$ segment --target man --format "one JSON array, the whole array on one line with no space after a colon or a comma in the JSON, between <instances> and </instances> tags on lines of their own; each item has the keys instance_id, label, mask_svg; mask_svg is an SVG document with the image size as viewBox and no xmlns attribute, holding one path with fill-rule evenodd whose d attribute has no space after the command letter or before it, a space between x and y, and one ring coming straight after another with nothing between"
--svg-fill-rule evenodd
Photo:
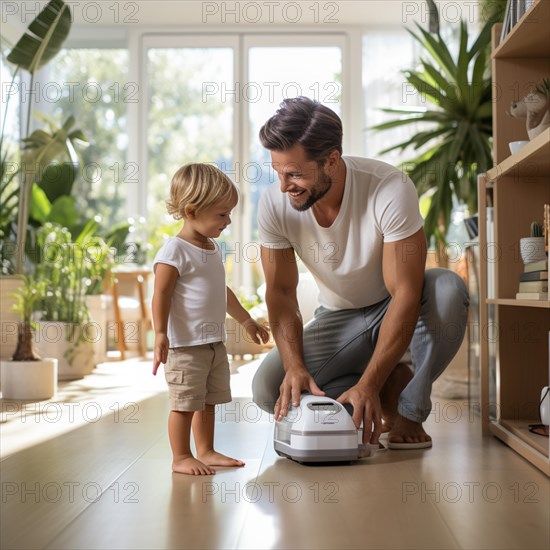
<instances>
[{"instance_id":1,"label":"man","mask_svg":"<svg viewBox=\"0 0 550 550\"><path fill-rule=\"evenodd\" d=\"M353 409L353 420L358 428L363 420L363 442L377 443L382 430L388 430L388 448L430 448L431 439L421 426L431 412L431 385L454 357L464 337L469 296L462 280L451 271L440 269L425 271L426 245L416 191L411 180L392 166L370 159L342 156L342 123L333 110L304 97L283 100L278 111L260 130L261 144L271 152L272 165L280 180L280 189L274 185L262 195L258 218L270 324L277 346L260 365L253 381L254 402L279 419L286 414L290 405L297 406L302 392L328 396ZM312 321L302 328L296 293L299 276L295 255L299 256L316 280L320 290L320 305ZM410 344L413 372L400 361Z\"/></svg>"}]
</instances>

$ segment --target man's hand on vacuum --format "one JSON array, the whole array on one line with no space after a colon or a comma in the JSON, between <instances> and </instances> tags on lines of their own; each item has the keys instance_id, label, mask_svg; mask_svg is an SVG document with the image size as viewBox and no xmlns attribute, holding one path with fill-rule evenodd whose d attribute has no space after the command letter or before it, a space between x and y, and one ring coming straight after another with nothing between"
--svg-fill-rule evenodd
<instances>
[{"instance_id":1,"label":"man's hand on vacuum","mask_svg":"<svg viewBox=\"0 0 550 550\"><path fill-rule=\"evenodd\" d=\"M317 385L305 368L301 367L294 367L288 369L281 385L279 398L275 404L274 413L275 419L279 420L286 415L291 404L294 406L298 406L300 402L300 396L303 391L307 391L313 395L322 396L326 394Z\"/></svg>"},{"instance_id":2,"label":"man's hand on vacuum","mask_svg":"<svg viewBox=\"0 0 550 550\"><path fill-rule=\"evenodd\" d=\"M341 394L337 401L342 404L347 403L351 404L353 408L353 421L358 429L361 424L363 420L363 443L366 444L370 443L377 444L383 427L382 420L382 410L379 396L379 392L371 388L357 384L345 392Z\"/></svg>"}]
</instances>

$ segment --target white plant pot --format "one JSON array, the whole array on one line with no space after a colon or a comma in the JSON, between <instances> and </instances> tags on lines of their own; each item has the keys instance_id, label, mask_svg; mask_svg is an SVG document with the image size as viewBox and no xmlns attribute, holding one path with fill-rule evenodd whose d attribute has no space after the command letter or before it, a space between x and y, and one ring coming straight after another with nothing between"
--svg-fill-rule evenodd
<instances>
[{"instance_id":1,"label":"white plant pot","mask_svg":"<svg viewBox=\"0 0 550 550\"><path fill-rule=\"evenodd\" d=\"M544 237L528 237L520 239L520 253L524 264L526 264L542 260L546 258Z\"/></svg>"},{"instance_id":2,"label":"white plant pot","mask_svg":"<svg viewBox=\"0 0 550 550\"><path fill-rule=\"evenodd\" d=\"M47 358L36 361L20 361L2 360L0 364L0 374L3 399L32 400L50 399L57 391L57 384L58 362L56 358Z\"/></svg>"},{"instance_id":3,"label":"white plant pot","mask_svg":"<svg viewBox=\"0 0 550 550\"><path fill-rule=\"evenodd\" d=\"M16 299L13 295L23 284L22 278L15 276L0 276L0 326L1 330L0 351L0 360L7 360L11 359L15 351L17 344L18 324L21 319L19 313L11 311L12 307L15 303Z\"/></svg>"},{"instance_id":4,"label":"white plant pot","mask_svg":"<svg viewBox=\"0 0 550 550\"><path fill-rule=\"evenodd\" d=\"M41 321L36 332L36 349L40 355L48 357L56 357L58 361L58 380L73 380L82 378L92 372L95 366L95 341L97 333L97 326L92 322L80 325L66 323Z\"/></svg>"}]
</instances>

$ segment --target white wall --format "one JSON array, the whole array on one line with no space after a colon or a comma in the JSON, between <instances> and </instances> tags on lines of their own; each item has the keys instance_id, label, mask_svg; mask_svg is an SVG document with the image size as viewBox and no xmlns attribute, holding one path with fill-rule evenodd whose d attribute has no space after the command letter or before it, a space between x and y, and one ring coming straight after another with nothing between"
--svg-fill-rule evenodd
<instances>
[{"instance_id":1,"label":"white wall","mask_svg":"<svg viewBox=\"0 0 550 550\"><path fill-rule=\"evenodd\" d=\"M364 27L391 26L407 24L417 21L425 25L428 21L427 4L424 0L343 0L337 1L315 0L301 0L297 1L279 0L204 1L190 0L66 0L73 13L75 28L107 26L123 28L150 26L165 26L175 29L179 26L198 26L202 31L206 27L234 27L240 25L251 31L255 27L269 25L283 25L289 30L294 26L310 25L324 31L333 28L337 30L340 25L356 25ZM23 30L47 2L43 0L38 1L0 0L0 12L3 34L10 35L17 29ZM479 2L474 0L441 0L436 2L439 7L441 18L447 22L456 22L463 18L471 23L476 20Z\"/></svg>"}]
</instances>

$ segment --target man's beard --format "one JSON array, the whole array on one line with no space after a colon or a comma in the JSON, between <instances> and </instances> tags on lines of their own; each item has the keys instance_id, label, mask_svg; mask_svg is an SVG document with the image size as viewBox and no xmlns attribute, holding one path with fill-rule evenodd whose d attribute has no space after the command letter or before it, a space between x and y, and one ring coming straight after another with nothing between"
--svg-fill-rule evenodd
<instances>
[{"instance_id":1,"label":"man's beard","mask_svg":"<svg viewBox=\"0 0 550 550\"><path fill-rule=\"evenodd\" d=\"M309 196L306 201L302 204L296 205L291 202L293 208L298 211L305 211L312 207L316 202L326 195L326 193L330 190L332 183L332 178L323 171L322 169L321 176L316 182L314 186L310 192L309 191Z\"/></svg>"}]
</instances>

